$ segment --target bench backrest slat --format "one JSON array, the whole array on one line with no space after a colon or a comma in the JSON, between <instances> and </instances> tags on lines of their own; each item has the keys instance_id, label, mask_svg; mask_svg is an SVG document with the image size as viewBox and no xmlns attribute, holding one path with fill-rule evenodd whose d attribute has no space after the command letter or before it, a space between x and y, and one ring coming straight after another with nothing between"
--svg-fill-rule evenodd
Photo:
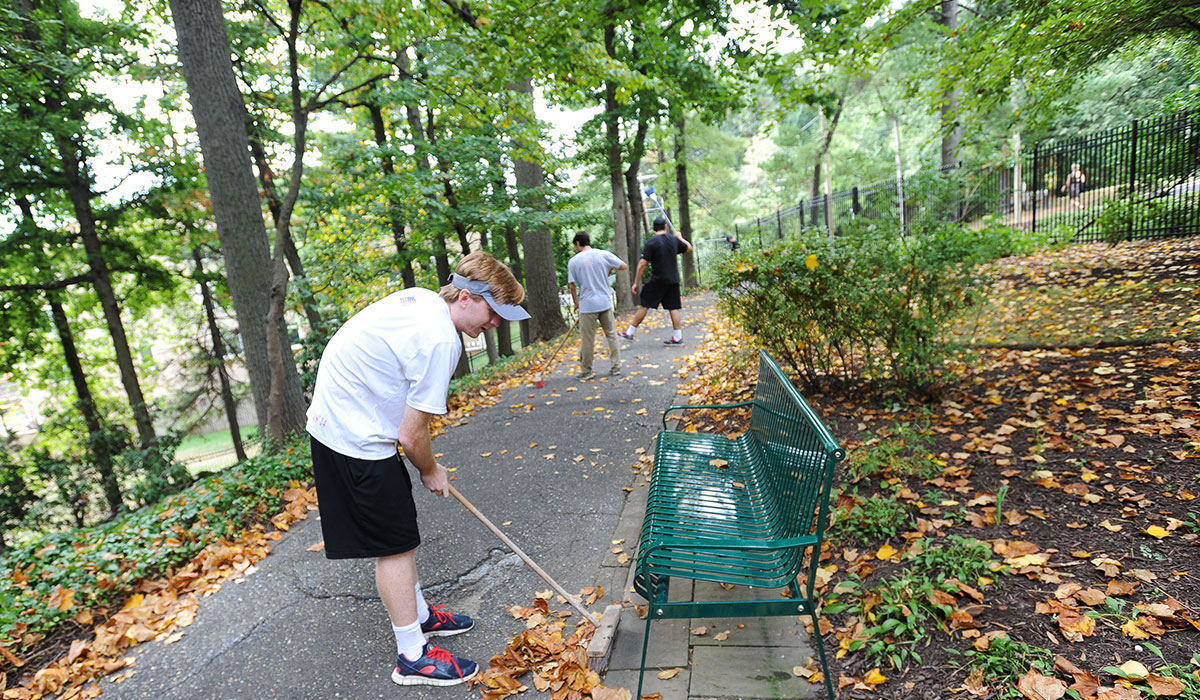
<instances>
[{"instance_id":1,"label":"bench backrest slat","mask_svg":"<svg viewBox=\"0 0 1200 700\"><path fill-rule=\"evenodd\" d=\"M845 454L823 422L802 397L776 363L765 351L760 351L759 373L748 433L755 446L756 457L773 483L770 492L775 496L778 534L787 537L803 536L812 533L823 535L834 468ZM794 556L799 557L804 553L796 551Z\"/></svg>"}]
</instances>

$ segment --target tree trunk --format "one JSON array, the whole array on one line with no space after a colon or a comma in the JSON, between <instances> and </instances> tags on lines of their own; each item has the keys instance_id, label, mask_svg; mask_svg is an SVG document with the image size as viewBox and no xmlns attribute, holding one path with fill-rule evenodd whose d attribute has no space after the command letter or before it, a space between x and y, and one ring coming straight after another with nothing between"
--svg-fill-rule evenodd
<instances>
[{"instance_id":1,"label":"tree trunk","mask_svg":"<svg viewBox=\"0 0 1200 700\"><path fill-rule=\"evenodd\" d=\"M516 142L513 156L514 170L518 204L523 214L522 233L522 245L525 255L527 306L530 313L530 336L524 339L526 343L554 338L568 329L562 316L551 232L540 226L535 227L527 224L534 214L544 214L547 210L543 192L544 174L541 164L523 159L519 154L526 149ZM526 115L532 108L532 82L526 77L510 85L510 89L519 95L520 107L515 112L519 121L528 122Z\"/></svg>"},{"instance_id":2,"label":"tree trunk","mask_svg":"<svg viewBox=\"0 0 1200 700\"><path fill-rule=\"evenodd\" d=\"M616 95L617 84L613 81L605 81L605 115L607 148L606 152L612 203L614 252L618 258L628 262L630 268L636 267L633 256L641 251L631 251L628 244L626 197L622 180L622 162L618 106ZM616 312L620 313L632 309L635 303L632 295L629 269L615 271ZM611 16L607 21L604 31L605 44L609 56L615 58L615 29Z\"/></svg>"},{"instance_id":3,"label":"tree trunk","mask_svg":"<svg viewBox=\"0 0 1200 700\"><path fill-rule=\"evenodd\" d=\"M629 250L640 250L643 242L642 234L644 226L646 236L652 235L650 231L650 225L644 205L645 196L638 178L640 171L641 161L645 153L645 140L648 129L648 121L639 113L639 119L634 140L631 145L629 157L630 164L624 173L627 194L630 206L629 211L632 224L630 228Z\"/></svg>"},{"instance_id":4,"label":"tree trunk","mask_svg":"<svg viewBox=\"0 0 1200 700\"><path fill-rule=\"evenodd\" d=\"M306 275L302 260L291 236L290 231L284 242L284 252L288 265L297 281L297 289L310 329L314 332L320 332L324 323ZM263 188L274 225L279 226L282 207L274 183L274 174L266 155L260 139L253 131L253 125L249 124L249 139L253 158L259 174L259 180Z\"/></svg>"},{"instance_id":5,"label":"tree trunk","mask_svg":"<svg viewBox=\"0 0 1200 700\"><path fill-rule=\"evenodd\" d=\"M690 210L689 191L687 175L687 158L685 132L685 117L681 115L675 122L676 130L674 148L676 183L678 194L678 221L680 234L689 242L693 242L690 220ZM695 253L695 246L692 251L685 253L683 257L683 274L685 287L694 288L699 286Z\"/></svg>"},{"instance_id":6,"label":"tree trunk","mask_svg":"<svg viewBox=\"0 0 1200 700\"><path fill-rule=\"evenodd\" d=\"M963 134L962 127L957 116L958 104L960 90L957 86L943 93L943 102L941 110L941 123L943 131L943 136L941 144L941 162L943 170L948 170L956 167L959 149ZM941 23L946 27L948 34L953 34L958 26L958 0L941 0Z\"/></svg>"},{"instance_id":7,"label":"tree trunk","mask_svg":"<svg viewBox=\"0 0 1200 700\"><path fill-rule=\"evenodd\" d=\"M89 434L90 447L111 514L116 515L123 510L124 505L112 462L111 449L105 436L93 396L90 392L65 311L54 294L48 294L54 324L58 333L63 350L65 362L72 378L78 399L77 405L82 415Z\"/></svg>"},{"instance_id":8,"label":"tree trunk","mask_svg":"<svg viewBox=\"0 0 1200 700\"><path fill-rule=\"evenodd\" d=\"M217 324L213 301L205 276L200 248L196 246L193 250L193 259L212 344L212 358L219 379L221 395L237 460L242 461L247 459L242 440L237 412L237 404L233 396L229 377L225 367L225 349L219 326Z\"/></svg>"},{"instance_id":9,"label":"tree trunk","mask_svg":"<svg viewBox=\"0 0 1200 700\"><path fill-rule=\"evenodd\" d=\"M272 260L250 158L245 105L233 72L230 48L220 0L170 0L179 52L203 157L228 283L236 312L258 418L263 435L267 434L267 411L272 371L268 351L267 315L270 303Z\"/></svg>"},{"instance_id":10,"label":"tree trunk","mask_svg":"<svg viewBox=\"0 0 1200 700\"><path fill-rule=\"evenodd\" d=\"M504 229L505 243L509 258L509 267L518 282L524 285L524 271L516 229L511 224L507 224ZM500 328L501 355L510 356L515 354L512 341L511 324L506 321L502 321ZM519 327L522 337L522 346L527 344L524 339L528 337L529 327L528 320L522 320Z\"/></svg>"},{"instance_id":11,"label":"tree trunk","mask_svg":"<svg viewBox=\"0 0 1200 700\"><path fill-rule=\"evenodd\" d=\"M271 284L269 294L270 303L267 318L267 353L271 366L271 383L268 397L267 434L278 443L303 432L306 422L306 405L286 327L285 309L288 274L284 253L290 241L290 220L298 197L303 174L307 140L308 108L302 105L299 53L300 2L289 2L291 12L287 36L293 140L293 156L287 191L281 202L279 219L275 227Z\"/></svg>"},{"instance_id":12,"label":"tree trunk","mask_svg":"<svg viewBox=\"0 0 1200 700\"><path fill-rule=\"evenodd\" d=\"M393 214L388 217L398 258L401 274L405 288L416 287L415 275L412 266L404 222ZM388 138L381 108L377 105L372 103L367 105L371 118L375 142L383 150L382 162L384 173L389 177L395 177L395 169L392 157L385 150Z\"/></svg>"},{"instance_id":13,"label":"tree trunk","mask_svg":"<svg viewBox=\"0 0 1200 700\"><path fill-rule=\"evenodd\" d=\"M101 242L96 228L94 215L91 205L92 192L83 175L84 151L65 137L58 137L58 146L66 186L80 230L80 237L84 245L94 288L100 303L113 344L122 383L130 402L142 450L150 448L156 443L155 429L138 379Z\"/></svg>"}]
</instances>

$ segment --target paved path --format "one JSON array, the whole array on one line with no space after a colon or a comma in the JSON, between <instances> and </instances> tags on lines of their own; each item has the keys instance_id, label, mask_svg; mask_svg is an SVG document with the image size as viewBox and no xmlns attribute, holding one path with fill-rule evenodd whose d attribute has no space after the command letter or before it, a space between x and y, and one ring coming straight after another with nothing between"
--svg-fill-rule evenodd
<instances>
[{"instance_id":1,"label":"paved path","mask_svg":"<svg viewBox=\"0 0 1200 700\"><path fill-rule=\"evenodd\" d=\"M698 310L713 303L708 296L685 300L685 344L675 348L661 344L670 331L663 312L652 313L634 341L623 343L624 374L619 379L605 376L609 366L603 338L598 338L595 382L574 380L578 343L568 347L541 390L527 383L505 389L500 400L448 430L433 443L441 462L455 469L456 487L570 592L600 584L606 593L592 608L598 613L609 603L622 601L628 570L611 551L613 539L625 538L632 555L644 502L644 480L634 469L641 448L650 452L663 407L678 401L678 366L699 341ZM372 561L330 561L307 549L322 540L316 516L295 525L242 583L229 583L202 603L195 621L176 644L151 643L134 648L134 673L124 682L101 681L103 697L115 700L394 698L477 698L480 691L466 688L397 687L389 681L395 642L374 586ZM477 627L471 633L443 640L444 647L485 664L524 628L505 611L505 605L530 606L536 592L548 588L454 499L439 499L418 488L423 543L416 558L428 599L476 617ZM674 680L661 682L650 671L647 692L662 690L664 699L692 697L804 697L808 688L787 685L781 672L803 661L796 629L759 629L753 620L741 631L734 627L727 646L687 634L684 623L655 625L651 663L685 669ZM627 604L627 618L618 629L608 684L634 689L642 626ZM773 653L782 640L792 645L775 666L749 660ZM531 689L521 697L549 697Z\"/></svg>"}]
</instances>

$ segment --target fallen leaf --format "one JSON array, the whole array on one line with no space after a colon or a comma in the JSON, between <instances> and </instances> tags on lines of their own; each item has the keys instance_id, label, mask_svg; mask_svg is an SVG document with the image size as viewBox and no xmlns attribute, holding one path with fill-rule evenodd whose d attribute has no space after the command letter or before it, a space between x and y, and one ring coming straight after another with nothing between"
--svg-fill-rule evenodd
<instances>
[{"instance_id":1,"label":"fallen leaf","mask_svg":"<svg viewBox=\"0 0 1200 700\"><path fill-rule=\"evenodd\" d=\"M658 678L662 680L668 680L673 678L677 676L681 670L680 668L674 668L661 671L657 674Z\"/></svg>"},{"instance_id":2,"label":"fallen leaf","mask_svg":"<svg viewBox=\"0 0 1200 700\"><path fill-rule=\"evenodd\" d=\"M1149 675L1149 670L1141 663L1132 659L1127 661L1117 668L1120 676L1132 680L1145 680Z\"/></svg>"},{"instance_id":3,"label":"fallen leaf","mask_svg":"<svg viewBox=\"0 0 1200 700\"><path fill-rule=\"evenodd\" d=\"M1043 675L1032 668L1018 681L1017 690L1030 700L1058 700L1066 694L1067 684L1059 679Z\"/></svg>"},{"instance_id":4,"label":"fallen leaf","mask_svg":"<svg viewBox=\"0 0 1200 700\"><path fill-rule=\"evenodd\" d=\"M873 689L887 680L887 677L883 675L878 667L877 667L870 670L864 677L862 682Z\"/></svg>"},{"instance_id":5,"label":"fallen leaf","mask_svg":"<svg viewBox=\"0 0 1200 700\"><path fill-rule=\"evenodd\" d=\"M1155 694L1161 696L1176 696L1182 694L1186 688L1182 680L1172 677L1165 677L1158 674L1151 674L1146 680Z\"/></svg>"}]
</instances>

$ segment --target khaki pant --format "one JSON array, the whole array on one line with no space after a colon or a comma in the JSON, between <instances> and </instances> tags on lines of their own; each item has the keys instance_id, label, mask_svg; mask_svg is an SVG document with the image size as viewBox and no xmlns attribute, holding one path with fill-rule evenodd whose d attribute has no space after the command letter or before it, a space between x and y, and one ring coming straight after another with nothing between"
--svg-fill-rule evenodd
<instances>
[{"instance_id":1,"label":"khaki pant","mask_svg":"<svg viewBox=\"0 0 1200 700\"><path fill-rule=\"evenodd\" d=\"M620 368L620 352L614 327L613 310L609 309L601 312L589 313L580 313L581 349L580 355L581 373L592 372L596 326L598 321L604 333L609 351L613 371Z\"/></svg>"}]
</instances>

